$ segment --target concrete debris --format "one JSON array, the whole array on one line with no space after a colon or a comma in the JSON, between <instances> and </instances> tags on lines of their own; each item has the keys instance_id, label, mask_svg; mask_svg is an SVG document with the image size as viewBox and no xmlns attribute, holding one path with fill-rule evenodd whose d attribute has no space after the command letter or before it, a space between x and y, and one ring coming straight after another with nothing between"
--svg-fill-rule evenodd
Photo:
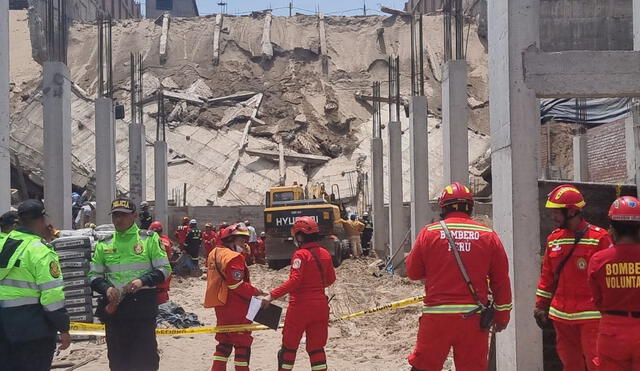
<instances>
[{"instance_id":1,"label":"concrete debris","mask_svg":"<svg viewBox=\"0 0 640 371\"><path fill-rule=\"evenodd\" d=\"M306 164L320 165L324 164L331 160L331 157L323 156L307 155L288 150L284 150L284 156L287 161L308 163ZM251 148L246 150L247 155L258 156L263 157L272 161L279 161L279 150L259 149Z\"/></svg>"},{"instance_id":2,"label":"concrete debris","mask_svg":"<svg viewBox=\"0 0 640 371\"><path fill-rule=\"evenodd\" d=\"M215 20L214 34L213 41L213 64L218 65L220 57L220 51L219 53L220 45L220 34L223 22L223 14L217 14Z\"/></svg>"},{"instance_id":3,"label":"concrete debris","mask_svg":"<svg viewBox=\"0 0 640 371\"><path fill-rule=\"evenodd\" d=\"M159 44L159 49L160 63L163 64L165 63L168 57L168 35L170 23L170 14L166 11L162 17L162 26L160 39ZM156 24L158 21L156 19Z\"/></svg>"},{"instance_id":4,"label":"concrete debris","mask_svg":"<svg viewBox=\"0 0 640 371\"><path fill-rule=\"evenodd\" d=\"M263 29L262 42L262 52L261 57L262 55L263 60L270 60L274 57L273 50L273 46L271 42L271 30L272 16L271 11L266 11Z\"/></svg>"},{"instance_id":5,"label":"concrete debris","mask_svg":"<svg viewBox=\"0 0 640 371\"><path fill-rule=\"evenodd\" d=\"M167 77L163 79L161 84L164 89L169 90L176 90L180 89L180 88L171 77Z\"/></svg>"},{"instance_id":6,"label":"concrete debris","mask_svg":"<svg viewBox=\"0 0 640 371\"><path fill-rule=\"evenodd\" d=\"M292 162L286 166L286 181L337 183L347 194L348 182L343 172L354 169L356 160L369 154L371 100L356 99L355 90L370 96L371 82L388 79L386 61L391 51L400 57L403 77L410 74L410 38L407 18L399 17L390 22L388 17L325 17L326 53L332 69L326 76L322 72L318 16L272 17L269 33L273 56L266 64L261 61L266 14L261 13L255 17L225 17L220 37L219 64L212 65L213 17L171 20L166 62L158 68L160 29L147 19L115 23L113 30L115 99L119 102L129 102L128 67L123 71L132 51L145 55L144 94L146 132L150 143L155 138L156 92L161 88L167 98L166 107L171 129L166 132L170 153L179 153L191 160L173 163L169 171L169 191L187 184L187 203L193 205L212 204L226 206L262 203L265 190L282 179L280 165L262 157L250 156L240 150L249 142L252 148L278 151L275 137L280 134L286 152L332 159L321 165ZM38 96L40 69L36 64L28 70L12 69L12 81L18 81L11 94L11 150L18 155L28 178L41 185L42 167L42 108ZM75 186L93 188L95 107L87 99L72 96L73 137L73 182ZM69 59L72 79L91 97L96 89L95 25L74 23L70 31ZM467 58L469 65L470 102L488 102L485 49L471 24ZM430 167L435 184L441 176L438 140L437 118L430 117ZM128 166L126 141L118 141L117 145L117 177L120 191L128 189ZM424 16L425 32L433 37L428 40L434 51L442 48L442 16ZM433 71L426 70L425 86L431 112L438 112L441 100L440 85ZM488 133L488 108L480 106L470 112L470 128L479 133ZM470 133L470 163L487 150L488 137ZM264 93L257 118L253 113L258 91ZM12 53L12 66L28 66L30 61L14 60L16 54ZM118 138L127 137L126 126L117 125ZM409 86L404 84L400 95L409 96ZM147 194L153 194L153 181L148 181ZM146 177L153 180L153 169L149 165ZM152 151L148 151L147 165L153 163ZM366 162L358 171L369 172ZM24 33L28 35L27 24L23 22Z\"/></svg>"},{"instance_id":7,"label":"concrete debris","mask_svg":"<svg viewBox=\"0 0 640 371\"><path fill-rule=\"evenodd\" d=\"M380 11L381 9L381 12L393 15L400 16L411 16L411 13L404 11L388 7L384 6L381 6Z\"/></svg>"},{"instance_id":8,"label":"concrete debris","mask_svg":"<svg viewBox=\"0 0 640 371\"><path fill-rule=\"evenodd\" d=\"M214 95L209 87L203 79L199 79L191 85L184 93L190 94L204 98L206 100Z\"/></svg>"}]
</instances>

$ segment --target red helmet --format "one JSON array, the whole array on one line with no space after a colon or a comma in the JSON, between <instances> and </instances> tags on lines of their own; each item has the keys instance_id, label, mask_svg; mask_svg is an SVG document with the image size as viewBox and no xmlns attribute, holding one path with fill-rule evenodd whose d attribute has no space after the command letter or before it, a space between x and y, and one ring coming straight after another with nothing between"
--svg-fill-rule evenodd
<instances>
[{"instance_id":1,"label":"red helmet","mask_svg":"<svg viewBox=\"0 0 640 371\"><path fill-rule=\"evenodd\" d=\"M205 226L205 228L211 228L213 227L212 223L206 223Z\"/></svg>"},{"instance_id":2,"label":"red helmet","mask_svg":"<svg viewBox=\"0 0 640 371\"><path fill-rule=\"evenodd\" d=\"M188 223L190 220L188 216L183 216L182 221L184 223Z\"/></svg>"},{"instance_id":3,"label":"red helmet","mask_svg":"<svg viewBox=\"0 0 640 371\"><path fill-rule=\"evenodd\" d=\"M163 226L160 221L155 221L151 223L149 227L149 230L154 231L160 234L163 230Z\"/></svg>"},{"instance_id":4,"label":"red helmet","mask_svg":"<svg viewBox=\"0 0 640 371\"><path fill-rule=\"evenodd\" d=\"M473 195L469 188L459 182L455 182L445 187L438 201L438 206L441 208L454 204L465 203L473 207L474 202Z\"/></svg>"},{"instance_id":5,"label":"red helmet","mask_svg":"<svg viewBox=\"0 0 640 371\"><path fill-rule=\"evenodd\" d=\"M222 230L220 235L220 239L223 240L235 236L243 236L250 237L250 234L246 226L242 223L238 223L230 226Z\"/></svg>"},{"instance_id":6,"label":"red helmet","mask_svg":"<svg viewBox=\"0 0 640 371\"><path fill-rule=\"evenodd\" d=\"M625 221L640 222L640 202L637 198L630 196L622 196L614 201L611 206L609 210L608 216L610 220L615 221Z\"/></svg>"},{"instance_id":7,"label":"red helmet","mask_svg":"<svg viewBox=\"0 0 640 371\"><path fill-rule=\"evenodd\" d=\"M298 233L309 234L319 233L320 231L319 227L316 221L313 217L307 216L303 216L296 219L291 229L291 235L295 237Z\"/></svg>"},{"instance_id":8,"label":"red helmet","mask_svg":"<svg viewBox=\"0 0 640 371\"><path fill-rule=\"evenodd\" d=\"M548 194L548 198L545 207L547 208L560 209L565 208L569 209L580 210L585 207L586 203L580 191L575 186L566 184L557 187Z\"/></svg>"},{"instance_id":9,"label":"red helmet","mask_svg":"<svg viewBox=\"0 0 640 371\"><path fill-rule=\"evenodd\" d=\"M229 226L227 222L222 222L221 224L220 222L219 228L221 229L225 228Z\"/></svg>"}]
</instances>

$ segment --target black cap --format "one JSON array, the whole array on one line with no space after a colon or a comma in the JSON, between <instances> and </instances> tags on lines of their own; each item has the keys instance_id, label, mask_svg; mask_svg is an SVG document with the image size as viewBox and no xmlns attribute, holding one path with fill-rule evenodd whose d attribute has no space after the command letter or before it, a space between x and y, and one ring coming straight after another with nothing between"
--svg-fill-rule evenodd
<instances>
[{"instance_id":1,"label":"black cap","mask_svg":"<svg viewBox=\"0 0 640 371\"><path fill-rule=\"evenodd\" d=\"M27 220L36 219L45 216L46 214L45 206L41 201L33 199L29 199L22 202L18 207L18 211L17 211L19 219L23 220Z\"/></svg>"},{"instance_id":2,"label":"black cap","mask_svg":"<svg viewBox=\"0 0 640 371\"><path fill-rule=\"evenodd\" d=\"M129 213L127 214L133 213L136 211L136 207L134 203L128 198L122 197L118 197L120 198L117 198L112 202L111 211L110 213L112 214L116 212Z\"/></svg>"},{"instance_id":3,"label":"black cap","mask_svg":"<svg viewBox=\"0 0 640 371\"><path fill-rule=\"evenodd\" d=\"M3 228L11 226L17 223L18 223L18 218L19 220L18 213L15 211L8 211L0 216L0 227L4 227Z\"/></svg>"}]
</instances>

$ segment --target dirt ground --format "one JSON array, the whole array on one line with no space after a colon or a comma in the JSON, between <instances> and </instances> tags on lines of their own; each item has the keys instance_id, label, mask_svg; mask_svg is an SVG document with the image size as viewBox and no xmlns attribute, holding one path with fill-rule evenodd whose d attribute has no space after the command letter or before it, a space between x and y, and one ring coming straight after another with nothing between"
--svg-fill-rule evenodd
<instances>
[{"instance_id":1,"label":"dirt ground","mask_svg":"<svg viewBox=\"0 0 640 371\"><path fill-rule=\"evenodd\" d=\"M366 370L370 371L409 370L406 359L414 344L417 331L417 323L420 312L420 304L415 304L398 310L382 312L351 320L332 324L329 333L330 338L326 349L330 369L344 371ZM337 281L327 292L330 297L335 295L330 304L332 318L375 307L391 302L423 294L422 283L390 275L379 278L374 277L372 268L368 267L374 259L347 260L337 271ZM182 337L158 336L161 360L160 370L176 370L189 371L210 370L213 351L216 343L212 334ZM214 310L203 308L201 304L207 282L201 279L176 277L172 282L171 299L189 311L196 313L207 327L215 324ZM99 358L76 370L87 371L108 370L104 339L74 343L69 350L62 352L53 362L68 361L78 363L86 359ZM276 354L280 346L281 333L272 331L254 332L254 343L252 350L251 369L257 371L270 371L276 369ZM265 291L272 289L287 279L289 267L276 271L272 271L263 266L251 266L251 271L254 284ZM295 369L302 370L310 369L303 342L300 347ZM286 306L286 301L280 300L277 304ZM451 366L447 365L444 370L452 370Z\"/></svg>"}]
</instances>

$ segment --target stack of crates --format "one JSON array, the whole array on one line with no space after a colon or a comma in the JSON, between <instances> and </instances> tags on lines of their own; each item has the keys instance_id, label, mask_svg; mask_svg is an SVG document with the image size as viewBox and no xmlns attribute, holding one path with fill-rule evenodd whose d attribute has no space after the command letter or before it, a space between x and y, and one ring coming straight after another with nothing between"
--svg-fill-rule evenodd
<instances>
[{"instance_id":1,"label":"stack of crates","mask_svg":"<svg viewBox=\"0 0 640 371\"><path fill-rule=\"evenodd\" d=\"M95 301L93 299L88 274L90 267L92 249L95 245L95 240L92 236L80 235L61 237L51 242L59 257L64 281L65 303L72 322L82 322L93 323L93 317Z\"/></svg>"}]
</instances>

